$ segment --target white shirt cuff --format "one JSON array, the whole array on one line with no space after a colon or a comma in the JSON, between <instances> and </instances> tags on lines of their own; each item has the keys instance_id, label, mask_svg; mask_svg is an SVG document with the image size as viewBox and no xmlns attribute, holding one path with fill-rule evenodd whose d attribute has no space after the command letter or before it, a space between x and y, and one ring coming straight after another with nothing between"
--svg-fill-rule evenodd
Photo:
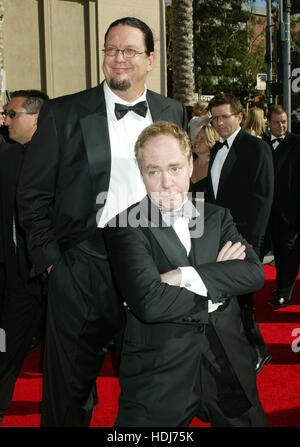
<instances>
[{"instance_id":1,"label":"white shirt cuff","mask_svg":"<svg viewBox=\"0 0 300 447\"><path fill-rule=\"evenodd\" d=\"M198 295L207 297L207 289L200 276L194 268L190 266L186 266L184 267L178 267L181 271L182 275L180 287L183 287L192 292ZM216 310L222 303L214 303L210 300L208 300L208 312L210 313Z\"/></svg>"},{"instance_id":2,"label":"white shirt cuff","mask_svg":"<svg viewBox=\"0 0 300 447\"><path fill-rule=\"evenodd\" d=\"M207 296L207 289L200 276L196 270L192 267L190 266L186 266L184 267L178 267L181 271L182 275L180 287L183 287L192 292L199 295L203 296Z\"/></svg>"}]
</instances>

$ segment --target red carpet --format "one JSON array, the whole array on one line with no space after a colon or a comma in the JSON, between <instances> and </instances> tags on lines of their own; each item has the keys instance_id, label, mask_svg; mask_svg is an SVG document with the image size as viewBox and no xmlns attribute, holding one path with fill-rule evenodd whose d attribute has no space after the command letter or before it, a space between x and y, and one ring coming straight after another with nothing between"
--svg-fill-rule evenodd
<instances>
[{"instance_id":1,"label":"red carpet","mask_svg":"<svg viewBox=\"0 0 300 447\"><path fill-rule=\"evenodd\" d=\"M298 278L293 300L293 305L287 308L274 310L265 302L271 297L271 292L275 287L275 268L270 266L264 266L266 280L264 288L255 294L255 310L257 319L266 342L272 355L272 362L265 366L263 370L258 376L258 385L261 401L266 413L271 427L300 427L300 282ZM12 407L6 413L1 427L38 427L40 420L39 412L42 388L42 375L40 367L40 351L38 350L27 356L21 373L16 385ZM118 378L115 378L109 353L97 382L99 393L99 405L94 414L91 425L95 427L112 427L117 413L119 389ZM194 419L191 426L196 427L209 425Z\"/></svg>"}]
</instances>

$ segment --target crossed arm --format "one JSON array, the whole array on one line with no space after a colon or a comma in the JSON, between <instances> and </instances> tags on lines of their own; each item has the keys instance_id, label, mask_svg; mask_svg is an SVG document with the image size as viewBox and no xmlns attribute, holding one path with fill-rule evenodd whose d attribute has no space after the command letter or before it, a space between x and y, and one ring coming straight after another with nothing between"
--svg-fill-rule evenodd
<instances>
[{"instance_id":1,"label":"crossed arm","mask_svg":"<svg viewBox=\"0 0 300 447\"><path fill-rule=\"evenodd\" d=\"M220 251L217 257L216 262L222 262L230 260L244 260L246 256L246 246L238 242L233 244L229 240L223 247ZM181 270L178 268L162 274L161 275L161 282L169 285L176 286L180 286L182 278Z\"/></svg>"},{"instance_id":2,"label":"crossed arm","mask_svg":"<svg viewBox=\"0 0 300 447\"><path fill-rule=\"evenodd\" d=\"M172 283L174 279L173 275L181 274L180 268L161 274L154 259L155 240L151 238L151 231L127 227L111 228L107 227L103 230L110 260L123 299L138 318L145 322L153 323L158 322L181 322L183 315L192 315L196 318L201 314L203 299L206 297L214 303L222 302L238 294L249 293L262 287L264 280L263 270L259 261L252 249L246 243L247 257L239 235L227 210L215 208L210 219L211 225L207 224L206 229L209 234L213 233L209 250L217 256L215 260L209 255L205 256L206 261L194 267L205 287L207 294L197 293L180 286L180 276ZM157 247L156 257L158 257L159 247ZM219 251L215 250L219 245Z\"/></svg>"}]
</instances>

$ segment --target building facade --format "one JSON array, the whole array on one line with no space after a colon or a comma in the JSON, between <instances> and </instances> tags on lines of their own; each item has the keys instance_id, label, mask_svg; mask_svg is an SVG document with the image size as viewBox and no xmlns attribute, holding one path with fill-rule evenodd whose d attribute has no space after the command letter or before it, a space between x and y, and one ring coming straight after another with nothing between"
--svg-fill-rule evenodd
<instances>
[{"instance_id":1,"label":"building facade","mask_svg":"<svg viewBox=\"0 0 300 447\"><path fill-rule=\"evenodd\" d=\"M166 94L165 11L165 0L4 0L0 0L0 59L2 102L5 102L5 91L12 91L22 89L40 89L47 93L50 98L68 94L95 86L105 78L102 71L104 35L110 23L119 18L127 16L134 16L146 22L154 33L156 58L154 68L148 78L148 87L159 93Z\"/></svg>"}]
</instances>

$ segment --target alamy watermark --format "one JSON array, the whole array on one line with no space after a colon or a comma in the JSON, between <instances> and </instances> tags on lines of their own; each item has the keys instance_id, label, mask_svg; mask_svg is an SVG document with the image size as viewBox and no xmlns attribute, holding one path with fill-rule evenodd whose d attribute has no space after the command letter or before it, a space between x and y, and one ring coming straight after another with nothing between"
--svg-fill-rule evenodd
<instances>
[{"instance_id":1,"label":"alamy watermark","mask_svg":"<svg viewBox=\"0 0 300 447\"><path fill-rule=\"evenodd\" d=\"M0 352L6 352L6 334L4 329L0 328Z\"/></svg>"},{"instance_id":2,"label":"alamy watermark","mask_svg":"<svg viewBox=\"0 0 300 447\"><path fill-rule=\"evenodd\" d=\"M111 209L122 211L109 219L106 225L110 227L130 227L134 228L141 227L167 227L172 225L177 217L181 216L189 218L189 228L191 238L198 238L202 236L204 231L204 192L193 194L190 192L184 194L184 202L180 208L173 211L174 205L176 205L176 198L169 198L160 193L155 192L151 193L151 199L144 198L134 206L127 207L126 203L131 201L126 199L127 190L126 185L121 185L115 194L104 192L99 193L96 200L96 204L100 206L96 216L97 227L99 226L107 199L109 201ZM163 208L156 204L161 202L163 203Z\"/></svg>"},{"instance_id":3,"label":"alamy watermark","mask_svg":"<svg viewBox=\"0 0 300 447\"><path fill-rule=\"evenodd\" d=\"M294 328L291 335L296 338L292 341L291 348L294 353L299 353L300 351L300 328Z\"/></svg>"}]
</instances>

